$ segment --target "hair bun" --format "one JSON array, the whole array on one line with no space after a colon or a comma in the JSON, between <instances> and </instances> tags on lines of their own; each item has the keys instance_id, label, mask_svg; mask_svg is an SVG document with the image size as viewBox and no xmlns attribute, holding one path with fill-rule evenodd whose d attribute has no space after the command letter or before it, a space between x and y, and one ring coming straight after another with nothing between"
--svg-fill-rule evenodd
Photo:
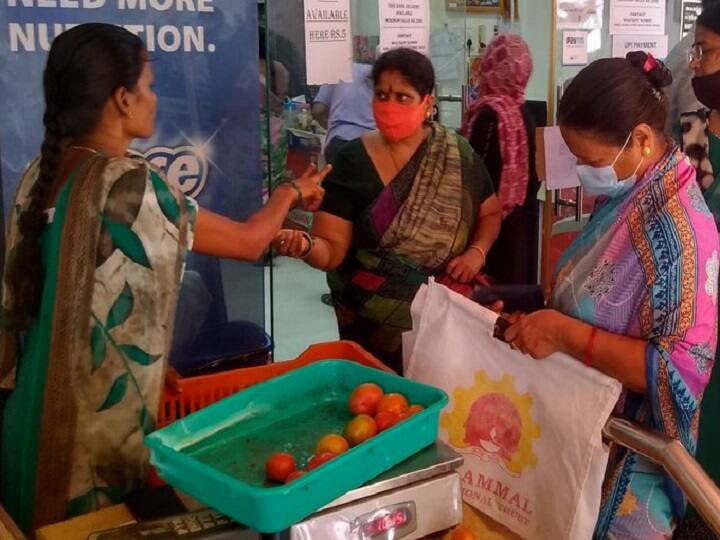
<instances>
[{"instance_id":1,"label":"hair bun","mask_svg":"<svg viewBox=\"0 0 720 540\"><path fill-rule=\"evenodd\" d=\"M671 71L667 68L665 64L648 53L641 51L631 51L626 55L626 59L635 67L643 73L655 89L659 90L672 84L673 79Z\"/></svg>"}]
</instances>

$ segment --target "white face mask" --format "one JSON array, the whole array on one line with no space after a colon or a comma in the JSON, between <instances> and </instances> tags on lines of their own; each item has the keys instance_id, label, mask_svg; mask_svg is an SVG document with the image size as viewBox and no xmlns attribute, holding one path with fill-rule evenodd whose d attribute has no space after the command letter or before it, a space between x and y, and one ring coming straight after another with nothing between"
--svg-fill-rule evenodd
<instances>
[{"instance_id":1,"label":"white face mask","mask_svg":"<svg viewBox=\"0 0 720 540\"><path fill-rule=\"evenodd\" d=\"M636 174L644 160L644 155L632 175L622 180L618 179L614 166L630 141L632 135L632 131L611 165L602 167L594 167L587 165L577 164L576 168L582 187L590 194L614 198L624 194L633 187L637 180Z\"/></svg>"}]
</instances>

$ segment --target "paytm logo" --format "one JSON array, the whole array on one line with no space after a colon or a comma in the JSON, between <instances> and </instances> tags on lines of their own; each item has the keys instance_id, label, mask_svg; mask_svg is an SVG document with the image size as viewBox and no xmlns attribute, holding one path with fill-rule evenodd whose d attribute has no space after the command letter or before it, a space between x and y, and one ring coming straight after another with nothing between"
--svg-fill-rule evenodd
<instances>
[{"instance_id":1,"label":"paytm logo","mask_svg":"<svg viewBox=\"0 0 720 540\"><path fill-rule=\"evenodd\" d=\"M150 149L144 153L145 159L163 171L169 182L174 182L185 195L195 198L201 193L206 184L208 173L208 162L206 157L199 152L197 147L189 146L181 146L173 148L158 146Z\"/></svg>"}]
</instances>

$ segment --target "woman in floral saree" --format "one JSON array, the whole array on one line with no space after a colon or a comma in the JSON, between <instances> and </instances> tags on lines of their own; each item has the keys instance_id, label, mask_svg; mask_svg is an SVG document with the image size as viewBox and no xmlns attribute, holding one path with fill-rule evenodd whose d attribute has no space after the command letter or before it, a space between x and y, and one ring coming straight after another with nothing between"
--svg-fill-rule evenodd
<instances>
[{"instance_id":1,"label":"woman in floral saree","mask_svg":"<svg viewBox=\"0 0 720 540\"><path fill-rule=\"evenodd\" d=\"M424 55L408 49L395 49L380 56L374 65L372 77L376 87L373 108L378 129L344 145L334 164L334 171L326 183L327 194L322 208L315 217L312 235L283 230L276 243L281 253L301 257L312 266L327 271L341 338L358 342L397 371L402 372L401 334L411 328L410 305L419 287L432 275L448 274L447 279L468 283L481 271L488 252L499 233L501 209L483 162L473 151L468 142L440 124L429 122L434 84L433 66Z\"/></svg>"},{"instance_id":2,"label":"woman in floral saree","mask_svg":"<svg viewBox=\"0 0 720 540\"><path fill-rule=\"evenodd\" d=\"M663 65L644 53L630 53L627 59L605 59L593 63L575 78L562 98L559 114L562 136L578 159L578 173L585 190L602 197L590 222L559 263L550 309L522 317L504 334L514 347L541 359L559 350L621 381L625 388L614 414L676 439L690 452L695 453L700 402L712 370L717 338L718 237L713 218L704 200L690 162L663 134L667 112L662 88L672 79ZM669 539L685 510L685 499L661 467L621 447L613 447L603 490L603 501L595 534L597 539Z\"/></svg>"},{"instance_id":3,"label":"woman in floral saree","mask_svg":"<svg viewBox=\"0 0 720 540\"><path fill-rule=\"evenodd\" d=\"M44 73L45 135L40 158L31 164L20 182L8 227L6 271L3 286L3 332L0 353L0 388L11 391L3 413L0 458L0 493L2 504L27 534L39 527L122 500L128 492L142 486L148 474L148 455L142 443L144 435L153 429L165 373L176 304L186 254L189 248L204 254L246 260L257 260L276 234L293 203L317 208L323 193L319 184L325 173L310 174L276 191L267 206L244 223L237 223L197 207L144 160L126 156L132 138L147 138L153 134L157 99L152 89L153 73L142 40L122 28L107 24L81 24L55 38Z\"/></svg>"}]
</instances>

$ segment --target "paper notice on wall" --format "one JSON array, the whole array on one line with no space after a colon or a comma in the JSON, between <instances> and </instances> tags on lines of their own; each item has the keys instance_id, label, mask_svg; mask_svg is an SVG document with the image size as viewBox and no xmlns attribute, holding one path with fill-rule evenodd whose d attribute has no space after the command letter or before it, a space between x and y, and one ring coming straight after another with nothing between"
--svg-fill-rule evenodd
<instances>
[{"instance_id":1,"label":"paper notice on wall","mask_svg":"<svg viewBox=\"0 0 720 540\"><path fill-rule=\"evenodd\" d=\"M380 34L380 46L381 52L400 47L414 49L428 56L429 30L429 0L379 0Z\"/></svg>"},{"instance_id":2,"label":"paper notice on wall","mask_svg":"<svg viewBox=\"0 0 720 540\"><path fill-rule=\"evenodd\" d=\"M656 58L663 59L668 56L669 40L667 35L657 36L616 35L614 35L613 42L612 53L614 57L620 57L624 58L626 54L632 51L642 51L650 53Z\"/></svg>"},{"instance_id":3,"label":"paper notice on wall","mask_svg":"<svg viewBox=\"0 0 720 540\"><path fill-rule=\"evenodd\" d=\"M588 33L583 31L565 31L562 35L563 40L562 53L562 61L563 65L586 65L588 62Z\"/></svg>"},{"instance_id":4,"label":"paper notice on wall","mask_svg":"<svg viewBox=\"0 0 720 540\"><path fill-rule=\"evenodd\" d=\"M570 150L562 137L559 127L550 127L543 130L545 154L545 164L547 185L548 189L558 189L573 188L579 186L580 182L576 170L577 158Z\"/></svg>"},{"instance_id":5,"label":"paper notice on wall","mask_svg":"<svg viewBox=\"0 0 720 540\"><path fill-rule=\"evenodd\" d=\"M610 34L649 35L666 35L666 0L611 0L610 11Z\"/></svg>"},{"instance_id":6,"label":"paper notice on wall","mask_svg":"<svg viewBox=\"0 0 720 540\"><path fill-rule=\"evenodd\" d=\"M683 0L681 10L681 27L682 37L685 37L686 35L694 30L696 21L702 10L702 0Z\"/></svg>"},{"instance_id":7,"label":"paper notice on wall","mask_svg":"<svg viewBox=\"0 0 720 540\"><path fill-rule=\"evenodd\" d=\"M334 84L341 80L348 81L352 80L352 55L353 51L350 12L350 0L304 0L304 13L306 57L307 83L311 85Z\"/></svg>"},{"instance_id":8,"label":"paper notice on wall","mask_svg":"<svg viewBox=\"0 0 720 540\"><path fill-rule=\"evenodd\" d=\"M557 25L558 29L581 29L590 30L602 28L603 22L603 12L604 0L559 0L557 7Z\"/></svg>"}]
</instances>

